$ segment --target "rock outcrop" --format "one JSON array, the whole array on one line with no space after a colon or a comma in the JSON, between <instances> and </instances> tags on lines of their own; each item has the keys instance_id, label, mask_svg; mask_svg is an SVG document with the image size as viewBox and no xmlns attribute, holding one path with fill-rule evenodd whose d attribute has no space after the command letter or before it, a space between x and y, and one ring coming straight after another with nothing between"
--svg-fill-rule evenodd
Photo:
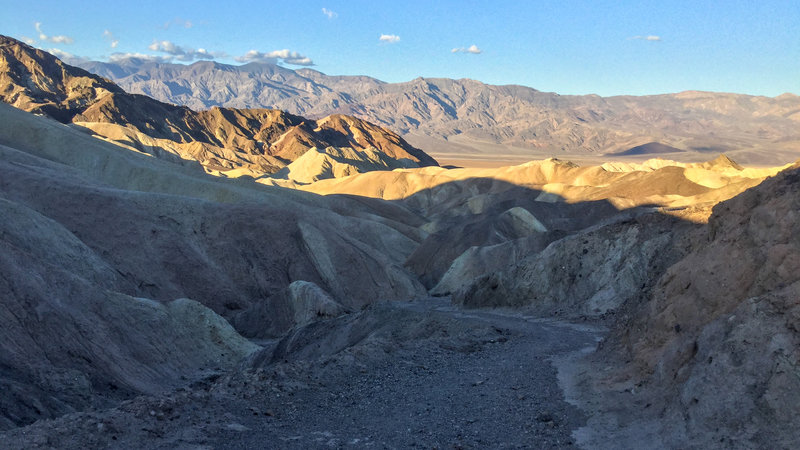
<instances>
[{"instance_id":1,"label":"rock outcrop","mask_svg":"<svg viewBox=\"0 0 800 450\"><path fill-rule=\"evenodd\" d=\"M618 217L616 222L593 227L555 241L539 252L532 252L523 257L508 261L493 271L487 271L476 278L470 278L474 273L457 271L444 280L452 286L461 286L453 295L454 303L468 307L498 306L505 307L522 307L541 316L598 316L617 309L629 302L639 302L669 265L677 260L686 251L678 242L692 226L672 217L645 211ZM496 262L488 267L498 267Z\"/></svg>"},{"instance_id":2,"label":"rock outcrop","mask_svg":"<svg viewBox=\"0 0 800 450\"><path fill-rule=\"evenodd\" d=\"M800 295L800 165L796 165L734 198L716 206L704 233L697 235L690 253L669 268L660 278L648 298L632 311L630 318L615 326L607 347L622 352L623 358L632 360L625 373L642 387L643 393L658 391L665 402L661 413L667 433L683 434L690 443L703 446L791 448L800 438L797 425L800 385L798 366Z\"/></svg>"},{"instance_id":3,"label":"rock outcrop","mask_svg":"<svg viewBox=\"0 0 800 450\"><path fill-rule=\"evenodd\" d=\"M0 290L2 294L0 338L0 385L5 393L0 400L0 430L94 406L101 407L112 401L143 393L155 394L184 384L204 370L221 370L229 368L258 347L238 335L224 319L195 301L184 299L161 302L123 294L125 281L113 267L62 225L19 203L0 198Z\"/></svg>"}]
</instances>

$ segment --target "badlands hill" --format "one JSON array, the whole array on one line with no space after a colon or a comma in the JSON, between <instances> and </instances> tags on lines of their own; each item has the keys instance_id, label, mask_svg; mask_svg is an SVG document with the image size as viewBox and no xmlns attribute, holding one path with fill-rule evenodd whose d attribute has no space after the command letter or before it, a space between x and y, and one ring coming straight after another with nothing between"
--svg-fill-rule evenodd
<instances>
[{"instance_id":1,"label":"badlands hill","mask_svg":"<svg viewBox=\"0 0 800 450\"><path fill-rule=\"evenodd\" d=\"M423 236L415 230L421 218L402 207L318 196L240 182L215 179L196 171L132 152L52 121L0 104L1 217L0 288L2 303L0 379L6 393L0 403L0 427L7 428L141 393L153 393L173 385L203 368L227 368L256 347L239 336L266 337L279 335L295 324L356 309L379 299L408 299L426 295L423 287L402 264Z\"/></svg>"},{"instance_id":2,"label":"badlands hill","mask_svg":"<svg viewBox=\"0 0 800 450\"><path fill-rule=\"evenodd\" d=\"M437 164L431 157L410 145L397 134L357 118L336 114L317 120L309 120L277 110L215 108L199 112L155 100L146 96L129 94L112 82L67 64L47 53L10 38L0 36L0 99L18 108L82 127L99 136L156 156L176 161L187 160L200 163L208 171L216 173L259 175L275 173L312 148L322 150L332 147L342 147L360 151L373 150L394 161L396 166L412 167Z\"/></svg>"},{"instance_id":3,"label":"badlands hill","mask_svg":"<svg viewBox=\"0 0 800 450\"><path fill-rule=\"evenodd\" d=\"M800 96L787 94L772 98L735 94L691 91L665 95L601 97L595 95L573 96L544 92L522 86L495 86L468 79L419 78L405 83L389 83L363 76L331 76L309 69L293 70L269 64L253 63L235 66L206 61L185 65L156 63L133 59L117 63L75 62L81 67L113 80L128 91L199 110L215 106L242 108L275 108L311 117L321 117L335 113L353 115L395 130L411 141L441 158L474 158L483 155L519 160L549 157L590 157L640 151L645 144L655 143L685 151L682 160L701 161L723 151L743 163L759 165L779 165L798 159L800 144ZM673 152L671 148L649 145L646 152Z\"/></svg>"},{"instance_id":4,"label":"badlands hill","mask_svg":"<svg viewBox=\"0 0 800 450\"><path fill-rule=\"evenodd\" d=\"M550 264L563 266L564 252L554 241L570 242L565 236L578 231L655 214L667 229L673 224L706 222L713 206L738 194L780 171L782 167L767 169L745 169L722 155L711 161L688 164L665 160L650 160L640 164L609 164L602 166L579 166L570 162L551 159L497 169L456 169L430 168L368 173L336 179L323 180L297 188L321 194L348 194L401 202L427 219L424 229L429 234L405 264L419 275L422 282L437 295L454 294L456 302L479 305L522 305L532 301L529 292L510 293L494 286L493 292L475 294L476 301L466 300L458 291L486 274L496 274L501 265L534 255L545 249L553 251ZM574 275L561 281L573 285L576 270L598 275L597 266L608 267L608 276L616 271L607 254L598 251L595 263L586 265L587 257L580 248L570 255L578 266L569 271ZM604 278L603 283L593 281L585 292L594 293L598 286L612 280ZM616 251L624 253L638 245L635 239ZM639 284L631 283L626 287L632 295L639 291ZM620 296L615 301L622 302L622 293L607 290L608 297ZM563 302L564 292L549 294ZM662 257L655 248L652 257ZM672 221L668 217L677 217L682 220ZM591 315L591 308L581 311Z\"/></svg>"}]
</instances>

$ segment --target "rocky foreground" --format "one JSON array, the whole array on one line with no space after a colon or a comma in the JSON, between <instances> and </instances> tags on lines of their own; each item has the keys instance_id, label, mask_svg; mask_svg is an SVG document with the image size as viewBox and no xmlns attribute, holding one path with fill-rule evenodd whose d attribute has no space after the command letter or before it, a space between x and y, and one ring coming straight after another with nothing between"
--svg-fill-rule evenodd
<instances>
[{"instance_id":1,"label":"rocky foreground","mask_svg":"<svg viewBox=\"0 0 800 450\"><path fill-rule=\"evenodd\" d=\"M464 448L511 447L565 448L576 445L571 431L585 423L586 415L564 400L551 359L595 344L596 333L584 327L492 313L465 314L434 298L415 303L377 303L361 312L300 329L249 357L234 371L211 373L187 387L164 395L139 397L107 410L71 414L4 433L4 442L12 447L105 448L221 448L460 447Z\"/></svg>"}]
</instances>

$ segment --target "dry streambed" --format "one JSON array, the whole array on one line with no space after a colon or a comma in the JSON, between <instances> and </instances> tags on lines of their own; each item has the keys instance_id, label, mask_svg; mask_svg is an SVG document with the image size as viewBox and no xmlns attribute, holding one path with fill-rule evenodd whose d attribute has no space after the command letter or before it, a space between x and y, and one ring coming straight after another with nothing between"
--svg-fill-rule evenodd
<instances>
[{"instance_id":1,"label":"dry streambed","mask_svg":"<svg viewBox=\"0 0 800 450\"><path fill-rule=\"evenodd\" d=\"M263 342L265 349L254 354L236 370L226 373L207 373L191 386L159 396L141 396L111 409L72 414L3 433L3 442L11 447L44 448L130 447L145 448L206 448L423 447L502 448L519 447L560 448L574 445L573 431L586 425L587 418L578 408L566 402L552 359L594 348L601 333L598 328L527 318L519 314L483 311L463 312L448 305L445 299L428 299L409 303L377 303L360 312L298 328L280 342ZM576 378L564 373L561 380Z\"/></svg>"}]
</instances>

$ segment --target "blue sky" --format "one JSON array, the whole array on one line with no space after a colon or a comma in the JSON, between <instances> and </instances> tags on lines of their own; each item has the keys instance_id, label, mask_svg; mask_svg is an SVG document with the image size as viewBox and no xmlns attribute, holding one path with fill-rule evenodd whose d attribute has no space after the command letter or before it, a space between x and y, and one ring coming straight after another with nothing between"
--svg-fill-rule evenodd
<instances>
[{"instance_id":1,"label":"blue sky","mask_svg":"<svg viewBox=\"0 0 800 450\"><path fill-rule=\"evenodd\" d=\"M130 53L183 63L210 58L235 65L250 60L271 60L294 69L306 65L330 75L366 75L390 82L408 81L417 77L470 78L493 84L519 84L563 94L641 95L694 90L705 90L774 96L788 91L800 95L800 0L733 1L438 1L305 1L240 1L225 5L217 1L137 1L133 2L59 1L0 1L0 33L28 41L34 46L96 60L107 60Z\"/></svg>"}]
</instances>

